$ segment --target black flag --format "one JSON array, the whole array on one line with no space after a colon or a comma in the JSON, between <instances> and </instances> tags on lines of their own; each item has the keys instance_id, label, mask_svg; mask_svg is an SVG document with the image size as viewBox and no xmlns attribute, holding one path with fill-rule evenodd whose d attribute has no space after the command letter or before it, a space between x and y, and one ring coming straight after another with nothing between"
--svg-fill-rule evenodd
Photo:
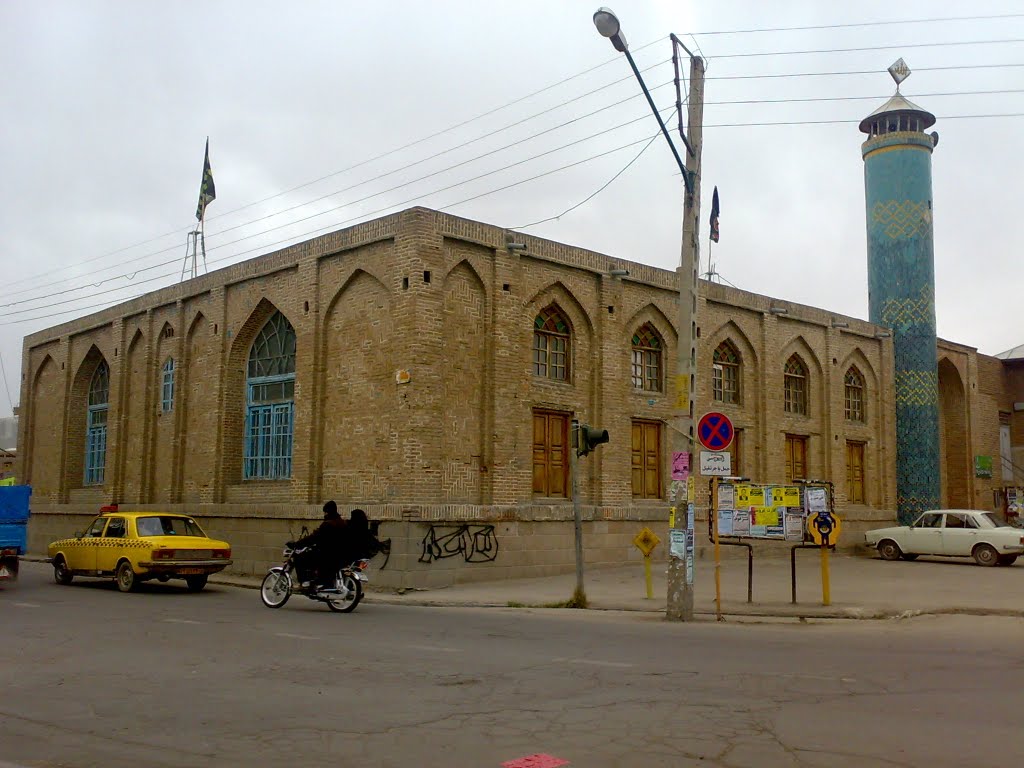
<instances>
[{"instance_id":1,"label":"black flag","mask_svg":"<svg viewBox=\"0 0 1024 768\"><path fill-rule=\"evenodd\" d=\"M717 185L714 189L713 196L710 219L710 239L715 242L719 242L719 217L720 209Z\"/></svg>"},{"instance_id":2,"label":"black flag","mask_svg":"<svg viewBox=\"0 0 1024 768\"><path fill-rule=\"evenodd\" d=\"M216 191L209 158L209 141L207 138L206 145L205 156L198 204L196 214L197 220L203 221L206 206L211 202L216 199Z\"/></svg>"}]
</instances>

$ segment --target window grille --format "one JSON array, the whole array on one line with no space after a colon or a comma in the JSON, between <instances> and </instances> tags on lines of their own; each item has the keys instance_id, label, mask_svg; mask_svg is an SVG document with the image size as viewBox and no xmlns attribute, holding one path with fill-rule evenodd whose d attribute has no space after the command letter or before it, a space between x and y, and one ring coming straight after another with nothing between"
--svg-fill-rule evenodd
<instances>
[{"instance_id":1,"label":"window grille","mask_svg":"<svg viewBox=\"0 0 1024 768\"><path fill-rule=\"evenodd\" d=\"M632 384L635 389L647 391L663 391L662 378L662 351L663 345L660 337L652 325L647 323L637 330L632 339Z\"/></svg>"},{"instance_id":2,"label":"window grille","mask_svg":"<svg viewBox=\"0 0 1024 768\"><path fill-rule=\"evenodd\" d=\"M567 382L569 375L569 355L570 329L567 321L558 308L553 305L543 310L535 319L533 347L533 375Z\"/></svg>"},{"instance_id":3,"label":"window grille","mask_svg":"<svg viewBox=\"0 0 1024 768\"><path fill-rule=\"evenodd\" d=\"M786 363L784 369L784 412L802 415L808 415L807 391L807 371L806 367L797 355L792 355Z\"/></svg>"}]
</instances>

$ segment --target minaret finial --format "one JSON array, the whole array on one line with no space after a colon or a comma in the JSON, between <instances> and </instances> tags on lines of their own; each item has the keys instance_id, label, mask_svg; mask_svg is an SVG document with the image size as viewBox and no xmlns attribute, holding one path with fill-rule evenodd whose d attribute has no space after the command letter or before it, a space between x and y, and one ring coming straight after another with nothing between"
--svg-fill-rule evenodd
<instances>
[{"instance_id":1,"label":"minaret finial","mask_svg":"<svg viewBox=\"0 0 1024 768\"><path fill-rule=\"evenodd\" d=\"M899 93L899 87L902 82L910 76L911 72L910 68L901 57L887 69L896 84L897 93Z\"/></svg>"}]
</instances>

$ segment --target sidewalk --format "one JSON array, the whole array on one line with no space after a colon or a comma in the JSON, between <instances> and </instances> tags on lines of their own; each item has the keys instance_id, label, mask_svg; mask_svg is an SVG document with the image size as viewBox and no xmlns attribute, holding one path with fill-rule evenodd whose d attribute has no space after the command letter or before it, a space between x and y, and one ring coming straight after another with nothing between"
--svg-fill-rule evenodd
<instances>
[{"instance_id":1,"label":"sidewalk","mask_svg":"<svg viewBox=\"0 0 1024 768\"><path fill-rule=\"evenodd\" d=\"M797 550L797 605L791 602L791 571L789 557L755 557L753 572L753 602L747 603L747 559L733 556L723 560L720 568L722 607L724 616L871 619L947 613L1024 617L1024 565L984 568L962 559L924 559L913 562L887 562L874 558L840 555L830 556L831 606L823 606L820 559L817 549ZM571 597L575 586L575 573L548 577L463 584L439 589L410 591L402 594L373 588L373 569L366 601L423 606L529 607L560 607ZM652 563L653 599L646 599L643 564L608 568L591 568L584 572L584 585L590 609L643 611L664 614L666 607L666 563ZM704 559L695 564L695 613L704 618L716 616L714 560ZM258 589L261 578L217 575L210 581Z\"/></svg>"}]
</instances>

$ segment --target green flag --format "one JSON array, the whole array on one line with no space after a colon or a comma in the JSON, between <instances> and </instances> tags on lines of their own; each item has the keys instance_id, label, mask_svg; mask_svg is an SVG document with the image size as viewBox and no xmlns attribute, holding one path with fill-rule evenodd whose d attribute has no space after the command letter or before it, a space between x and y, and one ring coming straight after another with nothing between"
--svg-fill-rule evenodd
<instances>
[{"instance_id":1,"label":"green flag","mask_svg":"<svg viewBox=\"0 0 1024 768\"><path fill-rule=\"evenodd\" d=\"M216 199L216 191L209 158L209 141L207 138L201 186L196 214L197 220L203 221L206 206L211 202Z\"/></svg>"}]
</instances>

